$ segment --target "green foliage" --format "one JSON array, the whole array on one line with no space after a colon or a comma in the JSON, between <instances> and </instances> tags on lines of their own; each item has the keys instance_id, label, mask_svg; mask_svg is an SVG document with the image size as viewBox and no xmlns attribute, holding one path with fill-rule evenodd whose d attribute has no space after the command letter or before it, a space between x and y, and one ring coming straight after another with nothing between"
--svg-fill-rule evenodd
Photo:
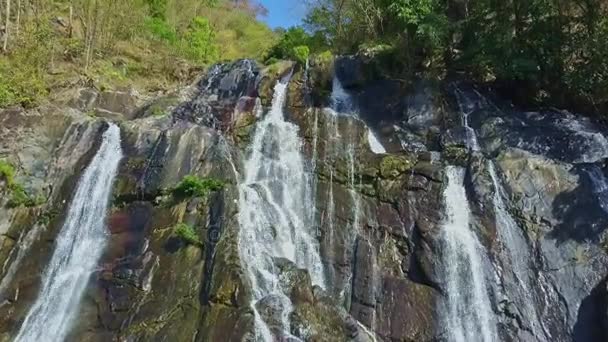
<instances>
[{"instance_id":1,"label":"green foliage","mask_svg":"<svg viewBox=\"0 0 608 342\"><path fill-rule=\"evenodd\" d=\"M166 17L167 8L168 2L167 0L146 0L149 10L149 12L152 18L157 19L164 21Z\"/></svg>"},{"instance_id":2,"label":"green foliage","mask_svg":"<svg viewBox=\"0 0 608 342\"><path fill-rule=\"evenodd\" d=\"M167 22L159 18L152 17L145 20L145 27L152 37L169 43L174 44L178 41L177 34L174 28L170 26Z\"/></svg>"},{"instance_id":3,"label":"green foliage","mask_svg":"<svg viewBox=\"0 0 608 342\"><path fill-rule=\"evenodd\" d=\"M394 47L391 70L402 70L403 75L392 74L405 80L421 69L436 75L443 75L451 70L467 72L475 78L485 81L497 81L518 85L517 89L526 89L530 98L538 94L547 94L553 105L587 107L597 112L608 111L608 62L605 57L608 52L608 6L600 0L590 0L574 2L538 0L509 2L490 0L460 2L437 0L318 0L304 20L309 34L331 44L334 54L356 53L362 47L386 44Z\"/></svg>"},{"instance_id":4,"label":"green foliage","mask_svg":"<svg viewBox=\"0 0 608 342\"><path fill-rule=\"evenodd\" d=\"M268 62L269 58L278 59L291 59L304 64L310 53L309 45L311 42L311 36L307 34L303 28L299 27L291 27L284 33L279 41L273 47L270 51L267 57L267 63L272 64Z\"/></svg>"},{"instance_id":5,"label":"green foliage","mask_svg":"<svg viewBox=\"0 0 608 342\"><path fill-rule=\"evenodd\" d=\"M195 17L192 22L187 31L184 38L187 53L193 60L204 63L212 62L217 60L219 56L219 49L215 42L215 33L212 28L208 19L201 17Z\"/></svg>"},{"instance_id":6,"label":"green foliage","mask_svg":"<svg viewBox=\"0 0 608 342\"><path fill-rule=\"evenodd\" d=\"M185 82L191 68L225 59L248 58L262 58L274 43L277 35L265 24L257 19L259 8L252 2L237 2L229 0L142 0L124 1L102 0L95 1L83 0L45 0L30 4L27 11L23 6L18 33L14 17L7 52L0 55L0 107L19 105L27 107L37 106L53 90L80 82L90 82L98 88L113 88L119 86L132 85L141 90L156 90L172 87L176 82ZM67 21L58 25L57 18L70 18L69 7L73 9L73 27L69 27Z\"/></svg>"},{"instance_id":7,"label":"green foliage","mask_svg":"<svg viewBox=\"0 0 608 342\"><path fill-rule=\"evenodd\" d=\"M22 206L31 207L36 205L36 201L27 194L23 188L23 187L17 184L13 186L11 192L11 196L7 204L11 208L19 207Z\"/></svg>"},{"instance_id":8,"label":"green foliage","mask_svg":"<svg viewBox=\"0 0 608 342\"><path fill-rule=\"evenodd\" d=\"M223 60L229 60L247 57L257 59L261 59L267 55L269 49L275 44L276 34L266 25L255 19L257 18L246 11L231 10L223 6L210 9L207 16L215 30L215 41L219 49L219 58Z\"/></svg>"},{"instance_id":9,"label":"green foliage","mask_svg":"<svg viewBox=\"0 0 608 342\"><path fill-rule=\"evenodd\" d=\"M442 67L443 50L447 45L450 29L450 24L445 13L444 2L439 0L349 0L345 1L333 0L320 0L321 5L313 8L306 17L305 22L316 40L329 42L336 54L352 53L356 52L364 46L387 45L395 46L401 53L395 54L396 60L402 65L399 69L411 71L425 60L431 61L430 66L435 67Z\"/></svg>"},{"instance_id":10,"label":"green foliage","mask_svg":"<svg viewBox=\"0 0 608 342\"><path fill-rule=\"evenodd\" d=\"M4 181L8 188L12 188L15 183L14 176L15 178L15 170L13 165L5 160L0 160L0 178Z\"/></svg>"},{"instance_id":11,"label":"green foliage","mask_svg":"<svg viewBox=\"0 0 608 342\"><path fill-rule=\"evenodd\" d=\"M10 192L10 197L7 205L12 208L22 206L31 207L39 205L45 202L44 198L40 196L34 197L28 195L22 185L16 182L15 177L16 172L13 165L5 160L0 160L0 177L5 183L6 187Z\"/></svg>"},{"instance_id":12,"label":"green foliage","mask_svg":"<svg viewBox=\"0 0 608 342\"><path fill-rule=\"evenodd\" d=\"M225 185L222 181L212 178L201 178L194 175L188 175L183 178L180 182L173 190L173 195L178 198L201 197L207 196L210 192L215 191L221 190Z\"/></svg>"},{"instance_id":13,"label":"green foliage","mask_svg":"<svg viewBox=\"0 0 608 342\"><path fill-rule=\"evenodd\" d=\"M434 13L434 0L393 0L388 8L395 16L401 20L404 25L419 25L425 21L426 21L429 16Z\"/></svg>"},{"instance_id":14,"label":"green foliage","mask_svg":"<svg viewBox=\"0 0 608 342\"><path fill-rule=\"evenodd\" d=\"M198 235L192 226L188 225L184 223L178 223L173 228L174 234L185 242L192 245L197 246L202 246L202 243Z\"/></svg>"},{"instance_id":15,"label":"green foliage","mask_svg":"<svg viewBox=\"0 0 608 342\"><path fill-rule=\"evenodd\" d=\"M297 46L292 49L291 55L294 60L302 64L305 64L310 54L310 51L308 46L303 45L301 46Z\"/></svg>"},{"instance_id":16,"label":"green foliage","mask_svg":"<svg viewBox=\"0 0 608 342\"><path fill-rule=\"evenodd\" d=\"M46 67L52 51L53 38L52 33L48 27L41 25L40 27L30 28L25 28L23 33L15 43L17 47L9 56L0 56L0 107L5 107L15 105L22 105L26 107L31 107L37 105L44 96L48 95L49 78L46 72Z\"/></svg>"}]
</instances>

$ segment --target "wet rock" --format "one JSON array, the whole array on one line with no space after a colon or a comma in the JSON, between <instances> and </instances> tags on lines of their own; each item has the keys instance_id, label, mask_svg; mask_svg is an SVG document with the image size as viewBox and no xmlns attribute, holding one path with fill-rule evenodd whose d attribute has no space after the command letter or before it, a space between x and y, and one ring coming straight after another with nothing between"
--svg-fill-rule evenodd
<instances>
[{"instance_id":1,"label":"wet rock","mask_svg":"<svg viewBox=\"0 0 608 342\"><path fill-rule=\"evenodd\" d=\"M233 123L233 114L241 96L255 98L258 93L256 88L260 72L259 67L252 60L239 60L232 63L214 65L208 71L206 76L199 81L191 99L183 103L174 110L174 117L185 120L223 131L231 130Z\"/></svg>"},{"instance_id":2,"label":"wet rock","mask_svg":"<svg viewBox=\"0 0 608 342\"><path fill-rule=\"evenodd\" d=\"M412 168L416 161L412 161L411 158L400 156L389 155L384 157L380 163L380 175L385 178L395 178L404 173Z\"/></svg>"}]
</instances>

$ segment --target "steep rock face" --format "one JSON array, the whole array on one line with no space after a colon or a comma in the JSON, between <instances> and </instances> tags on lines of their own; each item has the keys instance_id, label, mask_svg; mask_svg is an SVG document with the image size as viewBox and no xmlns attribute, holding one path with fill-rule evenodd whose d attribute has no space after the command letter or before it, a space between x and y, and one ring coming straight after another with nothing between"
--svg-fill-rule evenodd
<instances>
[{"instance_id":1,"label":"steep rock face","mask_svg":"<svg viewBox=\"0 0 608 342\"><path fill-rule=\"evenodd\" d=\"M3 303L0 314L2 328L0 338L7 341L15 326L26 312L23 303L31 303L36 297L42 272L52 252L52 242L57 231L62 223L66 208L65 201L69 201L76 182L82 170L90 160L99 142L100 135L105 128L103 123L83 116L74 111L48 107L26 112L6 110L0 114L3 122L3 156L14 165L17 171L16 181L22 185L28 195L39 198L33 206L12 208L6 204L11 195L10 189L4 188L1 202L3 207L0 211L0 227L2 227L1 247L2 279L0 283L0 293Z\"/></svg>"},{"instance_id":2,"label":"steep rock face","mask_svg":"<svg viewBox=\"0 0 608 342\"><path fill-rule=\"evenodd\" d=\"M310 69L286 63L262 69L249 60L215 66L194 86L140 105L118 101L110 112L119 114L124 155L114 187L108 223L109 245L92 277L69 340L79 341L254 341L255 313L251 306L252 286L239 258L238 187L253 133L271 103L273 83L290 76L285 116L298 126L308 169L314 173L315 227L326 283L324 287L314 286L308 271L285 259L272 261L282 276L291 304L289 334L304 341L423 341L451 340L442 309L448 294L442 234L446 220L446 165L465 167L464 185L471 212L469 228L480 242L490 306L500 341L605 341L608 314L606 278L608 274L606 239L608 196L605 129L594 122L561 111L525 112L497 107L473 87L462 84L441 84L421 79L407 86L389 78L368 56L363 61L353 57L334 61L313 60ZM27 112L0 112L2 134L0 156L18 166L18 179L30 194L41 193L47 200L33 208L8 208L6 188L0 200L0 276L0 340L11 340L37 293L41 277L79 175L97 149L105 124L82 113L111 102L91 102L81 95L71 108L50 108ZM202 197L184 198L173 196L172 189L187 175L218 178L225 183L223 189ZM358 111L357 115L343 115L331 109L332 64ZM270 326L281 326L272 298L262 299L256 308ZM191 226L201 243L189 243L178 236L174 227L182 222ZM387 153L372 153L369 130L376 132Z\"/></svg>"}]
</instances>

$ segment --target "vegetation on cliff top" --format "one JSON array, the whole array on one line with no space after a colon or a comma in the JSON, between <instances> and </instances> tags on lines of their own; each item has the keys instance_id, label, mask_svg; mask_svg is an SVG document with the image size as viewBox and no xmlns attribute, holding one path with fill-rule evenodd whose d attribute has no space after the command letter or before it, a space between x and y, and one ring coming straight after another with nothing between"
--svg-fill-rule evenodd
<instances>
[{"instance_id":1,"label":"vegetation on cliff top","mask_svg":"<svg viewBox=\"0 0 608 342\"><path fill-rule=\"evenodd\" d=\"M608 111L608 44L608 5L602 0L573 1L551 0L464 1L448 0L316 0L304 21L304 29L288 30L283 39L292 46L307 45L313 53L329 49L339 54L355 53L379 45L390 46L392 60L397 62L394 77L406 78L415 72L423 71L442 76L447 73L464 71L477 80L507 86L503 88L523 98L595 113ZM289 51L282 49L276 55L289 55Z\"/></svg>"},{"instance_id":2,"label":"vegetation on cliff top","mask_svg":"<svg viewBox=\"0 0 608 342\"><path fill-rule=\"evenodd\" d=\"M166 89L180 82L188 81L192 71L214 62L239 58L262 58L275 42L277 34L256 18L264 13L264 8L250 1L214 0L48 0L42 1L22 0L8 5L0 5L0 18L7 29L1 32L3 52L0 56L0 108L12 105L34 106L54 90L77 85L102 88L134 85L145 92Z\"/></svg>"}]
</instances>

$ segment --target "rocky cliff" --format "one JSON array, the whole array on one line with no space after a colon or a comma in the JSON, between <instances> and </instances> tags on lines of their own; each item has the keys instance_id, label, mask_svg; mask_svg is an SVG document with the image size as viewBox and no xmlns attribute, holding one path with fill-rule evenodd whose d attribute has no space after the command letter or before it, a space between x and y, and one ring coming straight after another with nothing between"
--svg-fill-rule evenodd
<instances>
[{"instance_id":1,"label":"rocky cliff","mask_svg":"<svg viewBox=\"0 0 608 342\"><path fill-rule=\"evenodd\" d=\"M8 109L1 112L0 156L16 167L16 179L30 195L44 199L19 206L10 205L11 190L4 178L0 214L0 340L11 341L36 296L78 177L96 152L109 118L121 127L123 157L113 189L107 231L109 242L91 278L68 340L73 341L261 341L259 326L264 325L274 340L337 341L458 341L448 309L454 304L453 277L465 279L464 294L477 276L484 280L488 318L498 341L604 341L608 336L608 244L606 237L608 214L607 129L588 119L551 108L526 113L462 80L444 81L419 80L409 83L384 77L372 56L331 60L312 60L308 68L284 62L264 69L247 60L212 67L196 84L163 97L145 98L129 92L101 93L83 88L66 104L26 111ZM242 208L244 189L262 193L261 185L242 184L256 135L272 106L275 83L281 80L287 84L284 121L295 126L304 163L302 172L311 175L306 189L311 189L308 225L293 225L310 233L321 262L314 271L289 258L268 259L291 308L285 309L286 300L259 293L260 284L244 256ZM464 169L463 186L470 213L465 229L472 232L480 265L468 253L462 260L450 254L445 232L450 223L447 165ZM223 180L223 188L201 196L181 198L171 191L187 174ZM285 135L262 141L262 151L272 161L278 144L288 144ZM174 230L181 222L193 227L201 243L189 243ZM261 203L277 206L282 216L285 198L269 192ZM268 226L267 246L274 246L285 226ZM477 303L464 297L463 321L472 320ZM373 153L370 135L374 135L387 152ZM456 274L445 270L456 264ZM319 269L323 285L315 279Z\"/></svg>"}]
</instances>

